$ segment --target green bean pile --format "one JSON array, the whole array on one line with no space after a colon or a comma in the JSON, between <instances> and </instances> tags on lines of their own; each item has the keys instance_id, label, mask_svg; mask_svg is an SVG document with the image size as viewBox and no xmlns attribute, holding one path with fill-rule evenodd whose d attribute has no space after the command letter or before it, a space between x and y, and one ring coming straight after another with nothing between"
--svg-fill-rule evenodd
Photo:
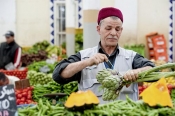
<instances>
[{"instance_id":1,"label":"green bean pile","mask_svg":"<svg viewBox=\"0 0 175 116\"><path fill-rule=\"evenodd\" d=\"M65 108L58 105L52 106L48 101L44 102L40 99L37 106L31 107L27 107L22 109L18 109L19 116L175 116L175 108L163 107L159 106L155 107L151 107L139 100L140 101L135 102L128 98L127 99L126 101L119 100L105 104L100 105L93 107L90 109L83 110L79 111L68 110Z\"/></svg>"}]
</instances>

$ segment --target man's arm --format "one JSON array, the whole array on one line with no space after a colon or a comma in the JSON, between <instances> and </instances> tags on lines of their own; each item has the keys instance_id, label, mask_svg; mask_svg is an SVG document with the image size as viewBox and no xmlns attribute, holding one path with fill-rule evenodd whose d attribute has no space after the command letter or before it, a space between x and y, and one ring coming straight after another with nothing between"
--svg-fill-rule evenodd
<instances>
[{"instance_id":1,"label":"man's arm","mask_svg":"<svg viewBox=\"0 0 175 116\"><path fill-rule=\"evenodd\" d=\"M76 80L78 77L79 81L81 77L81 69L82 71L85 67L94 65L98 65L98 64L108 60L105 54L102 54L98 53L93 56L85 60L81 60L81 57L78 57L76 60L75 57L77 57L77 55L72 55L72 56L67 59L69 60L65 60L59 63L56 67L53 73L53 78L56 82L61 83L65 83L69 82L73 80ZM77 54L80 56L80 53ZM72 57L74 56L74 58ZM62 82L63 81L65 82Z\"/></svg>"},{"instance_id":2,"label":"man's arm","mask_svg":"<svg viewBox=\"0 0 175 116\"><path fill-rule=\"evenodd\" d=\"M61 76L65 78L69 78L71 77L78 72L82 70L86 67L94 65L99 65L97 64L101 63L105 61L108 61L108 59L106 55L104 54L98 53L89 58L81 61L69 64L63 71L61 74Z\"/></svg>"},{"instance_id":3,"label":"man's arm","mask_svg":"<svg viewBox=\"0 0 175 116\"><path fill-rule=\"evenodd\" d=\"M53 80L57 82L57 83L64 84L68 83L72 81L80 81L81 73L81 71L80 71L71 77L67 79L63 78L61 75L62 72L69 64L80 61L81 60L81 56L79 52L77 54L73 55L72 55L67 59L62 60L61 62L57 64L53 72Z\"/></svg>"},{"instance_id":4,"label":"man's arm","mask_svg":"<svg viewBox=\"0 0 175 116\"><path fill-rule=\"evenodd\" d=\"M139 77L138 76L139 73L149 69L155 66L153 62L150 61L142 56L138 54L136 54L133 60L132 66L133 70L131 70L127 72L126 72L124 76L125 80L135 80Z\"/></svg>"},{"instance_id":5,"label":"man's arm","mask_svg":"<svg viewBox=\"0 0 175 116\"><path fill-rule=\"evenodd\" d=\"M20 65L21 59L21 55L22 51L20 47L15 51L14 61L14 65L17 69Z\"/></svg>"}]
</instances>

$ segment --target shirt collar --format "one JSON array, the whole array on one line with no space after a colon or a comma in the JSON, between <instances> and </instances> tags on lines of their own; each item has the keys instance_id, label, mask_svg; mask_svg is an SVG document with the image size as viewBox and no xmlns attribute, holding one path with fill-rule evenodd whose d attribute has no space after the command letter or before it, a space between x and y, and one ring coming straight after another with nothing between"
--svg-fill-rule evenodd
<instances>
[{"instance_id":1,"label":"shirt collar","mask_svg":"<svg viewBox=\"0 0 175 116\"><path fill-rule=\"evenodd\" d=\"M102 49L101 44L101 40L98 45L98 52L100 53L104 53L108 56L104 50ZM114 51L110 56L117 55L119 54L119 47L118 44Z\"/></svg>"}]
</instances>

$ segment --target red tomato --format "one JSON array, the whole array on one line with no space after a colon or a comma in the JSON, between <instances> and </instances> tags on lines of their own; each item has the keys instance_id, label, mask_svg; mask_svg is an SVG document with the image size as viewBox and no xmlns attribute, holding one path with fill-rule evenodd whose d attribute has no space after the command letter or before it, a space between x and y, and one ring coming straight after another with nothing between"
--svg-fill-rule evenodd
<instances>
[{"instance_id":1,"label":"red tomato","mask_svg":"<svg viewBox=\"0 0 175 116\"><path fill-rule=\"evenodd\" d=\"M139 91L143 91L144 90L143 86L140 86L138 87Z\"/></svg>"},{"instance_id":2,"label":"red tomato","mask_svg":"<svg viewBox=\"0 0 175 116\"><path fill-rule=\"evenodd\" d=\"M167 87L168 89L172 89L174 87L170 84L168 84Z\"/></svg>"},{"instance_id":3,"label":"red tomato","mask_svg":"<svg viewBox=\"0 0 175 116\"><path fill-rule=\"evenodd\" d=\"M27 96L27 100L28 98L29 100L32 98L31 94L28 94Z\"/></svg>"},{"instance_id":4,"label":"red tomato","mask_svg":"<svg viewBox=\"0 0 175 116\"><path fill-rule=\"evenodd\" d=\"M23 92L22 95L23 97L27 97L27 92Z\"/></svg>"},{"instance_id":5,"label":"red tomato","mask_svg":"<svg viewBox=\"0 0 175 116\"><path fill-rule=\"evenodd\" d=\"M30 91L29 90L27 94L30 95L33 93Z\"/></svg>"},{"instance_id":6,"label":"red tomato","mask_svg":"<svg viewBox=\"0 0 175 116\"><path fill-rule=\"evenodd\" d=\"M29 104L33 102L32 100L27 100L28 105Z\"/></svg>"},{"instance_id":7,"label":"red tomato","mask_svg":"<svg viewBox=\"0 0 175 116\"><path fill-rule=\"evenodd\" d=\"M18 94L17 97L19 99L23 98L22 97L22 94Z\"/></svg>"},{"instance_id":8,"label":"red tomato","mask_svg":"<svg viewBox=\"0 0 175 116\"><path fill-rule=\"evenodd\" d=\"M23 92L27 92L29 90L27 89L23 89Z\"/></svg>"},{"instance_id":9,"label":"red tomato","mask_svg":"<svg viewBox=\"0 0 175 116\"><path fill-rule=\"evenodd\" d=\"M21 99L21 102L25 102L26 100L25 96L24 98L23 96Z\"/></svg>"},{"instance_id":10,"label":"red tomato","mask_svg":"<svg viewBox=\"0 0 175 116\"><path fill-rule=\"evenodd\" d=\"M18 106L21 101L20 99L19 99L16 100L17 104Z\"/></svg>"},{"instance_id":11,"label":"red tomato","mask_svg":"<svg viewBox=\"0 0 175 116\"><path fill-rule=\"evenodd\" d=\"M27 90L31 90L31 87L27 87Z\"/></svg>"},{"instance_id":12,"label":"red tomato","mask_svg":"<svg viewBox=\"0 0 175 116\"><path fill-rule=\"evenodd\" d=\"M20 102L19 105L26 104L24 102Z\"/></svg>"},{"instance_id":13,"label":"red tomato","mask_svg":"<svg viewBox=\"0 0 175 116\"><path fill-rule=\"evenodd\" d=\"M15 92L16 95L21 93L18 91Z\"/></svg>"}]
</instances>

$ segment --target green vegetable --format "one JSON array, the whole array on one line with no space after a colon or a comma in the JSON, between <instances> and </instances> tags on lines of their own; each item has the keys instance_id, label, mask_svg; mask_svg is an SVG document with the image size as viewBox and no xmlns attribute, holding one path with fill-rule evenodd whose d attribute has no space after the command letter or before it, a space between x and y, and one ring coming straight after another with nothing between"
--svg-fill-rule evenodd
<instances>
[{"instance_id":1,"label":"green vegetable","mask_svg":"<svg viewBox=\"0 0 175 116\"><path fill-rule=\"evenodd\" d=\"M68 95L78 90L78 83L75 81L69 83L64 85L61 85L53 81L51 82L50 82L44 85L40 84L34 86L33 95L33 97L34 101L39 102L39 99L43 99L41 100L45 101L49 100L49 102L52 102L52 99L45 97L43 97L44 94L53 93L67 93ZM60 98L56 98L59 103L64 103L68 97L69 96L67 96Z\"/></svg>"},{"instance_id":2,"label":"green vegetable","mask_svg":"<svg viewBox=\"0 0 175 116\"><path fill-rule=\"evenodd\" d=\"M128 84L133 83L133 82L125 80L124 79L117 71L109 69L105 69L103 70L98 72L98 74L96 76L97 80L102 84L102 87L104 90L103 100L110 101L108 100L112 100L118 96L122 87ZM167 63L153 68L146 71L140 73L138 79L134 82L139 82L152 81L156 81L163 77L167 78L165 77L175 76L175 72L154 72L167 68L173 68L175 67L175 63Z\"/></svg>"},{"instance_id":3,"label":"green vegetable","mask_svg":"<svg viewBox=\"0 0 175 116\"><path fill-rule=\"evenodd\" d=\"M56 105L52 105L47 101L45 102L41 100L40 99L37 105L37 106L21 108L18 109L18 112L19 116L174 116L175 114L175 108L163 107L151 107L144 103L140 100L135 102L128 98L127 99L126 101L121 100L117 100L112 102L95 106L90 109L86 109L79 111L73 110L69 110L63 107Z\"/></svg>"},{"instance_id":4,"label":"green vegetable","mask_svg":"<svg viewBox=\"0 0 175 116\"><path fill-rule=\"evenodd\" d=\"M47 66L50 70L50 71L46 73L52 73L55 67L58 62L56 62L53 64L49 64L45 61L41 61L39 62L34 62L28 66L27 67L29 71L32 70L33 71L40 72L40 68L41 68L45 66Z\"/></svg>"},{"instance_id":5,"label":"green vegetable","mask_svg":"<svg viewBox=\"0 0 175 116\"><path fill-rule=\"evenodd\" d=\"M52 76L52 74L47 74L40 72L32 71L28 71L27 73L27 77L29 80L31 85L43 84L41 85L46 84L53 81Z\"/></svg>"}]
</instances>

